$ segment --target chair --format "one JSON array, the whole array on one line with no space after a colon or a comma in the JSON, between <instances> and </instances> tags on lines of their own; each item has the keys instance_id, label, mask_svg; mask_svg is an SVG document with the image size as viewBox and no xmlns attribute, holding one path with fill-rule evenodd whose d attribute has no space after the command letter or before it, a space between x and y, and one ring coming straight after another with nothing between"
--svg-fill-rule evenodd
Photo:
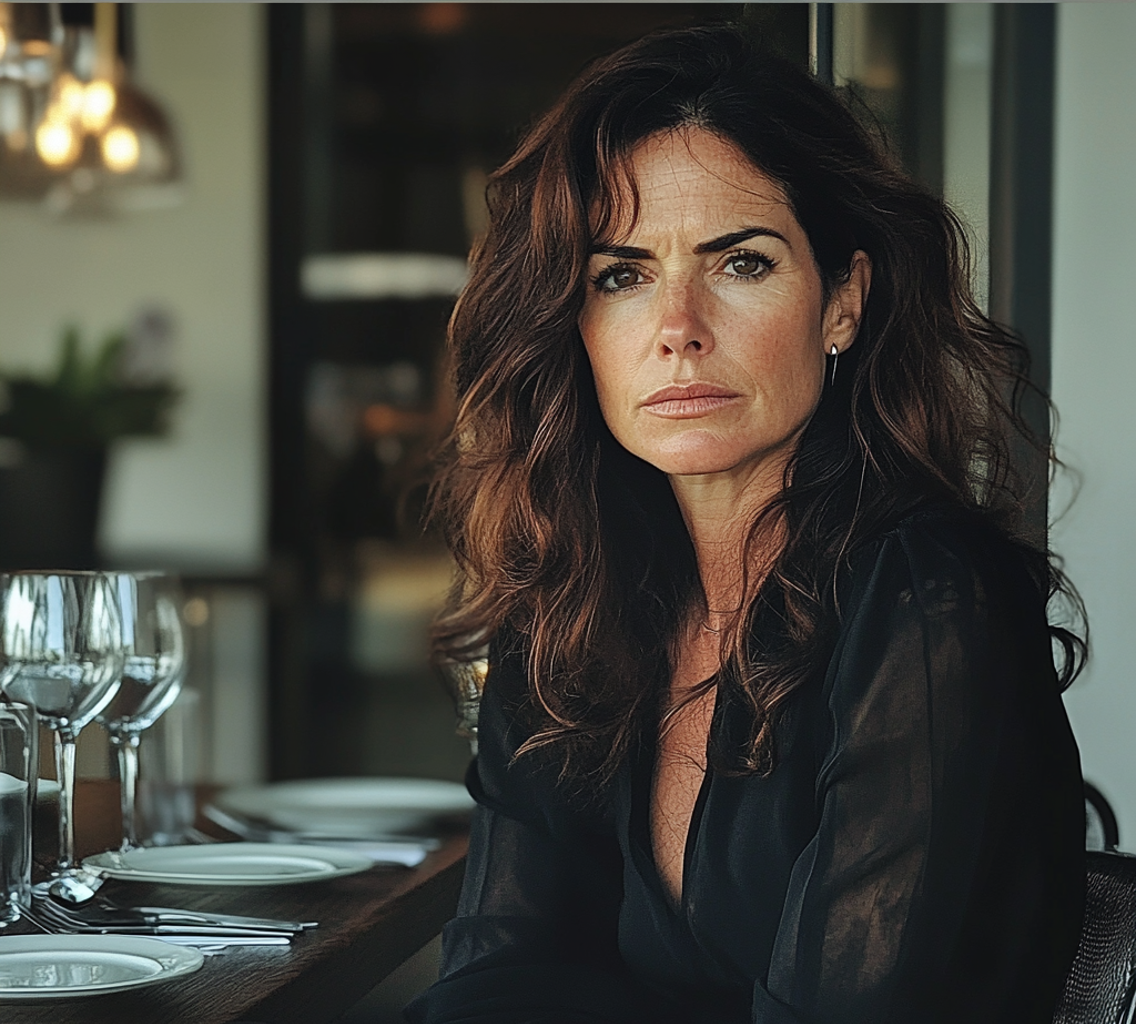
<instances>
[{"instance_id":1,"label":"chair","mask_svg":"<svg viewBox=\"0 0 1136 1024\"><path fill-rule=\"evenodd\" d=\"M1092 784L1085 782L1084 789L1086 808L1086 848L1092 850L1102 850L1117 849L1119 845L1119 834L1117 817L1107 798Z\"/></svg>"},{"instance_id":2,"label":"chair","mask_svg":"<svg viewBox=\"0 0 1136 1024\"><path fill-rule=\"evenodd\" d=\"M1088 870L1085 919L1080 943L1054 1017L1055 1024L1129 1024L1133 1018L1133 1003L1136 992L1136 856L1111 850L1088 850L1086 854Z\"/></svg>"}]
</instances>

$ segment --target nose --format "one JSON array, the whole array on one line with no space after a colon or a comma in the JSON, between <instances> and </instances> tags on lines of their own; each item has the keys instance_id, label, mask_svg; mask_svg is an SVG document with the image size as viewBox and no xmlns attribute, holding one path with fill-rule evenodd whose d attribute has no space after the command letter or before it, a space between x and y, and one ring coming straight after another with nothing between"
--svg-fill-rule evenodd
<instances>
[{"instance_id":1,"label":"nose","mask_svg":"<svg viewBox=\"0 0 1136 1024\"><path fill-rule=\"evenodd\" d=\"M661 358L697 358L708 354L714 349L714 339L705 308L705 298L696 284L692 282L675 282L661 290L660 299L662 307L657 331L656 354Z\"/></svg>"}]
</instances>

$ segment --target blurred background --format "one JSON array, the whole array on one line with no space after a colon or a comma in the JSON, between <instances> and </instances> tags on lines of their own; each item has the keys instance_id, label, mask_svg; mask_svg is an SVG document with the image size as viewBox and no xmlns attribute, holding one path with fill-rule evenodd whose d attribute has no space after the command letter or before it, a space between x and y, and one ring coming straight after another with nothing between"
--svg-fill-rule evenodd
<instances>
[{"instance_id":1,"label":"blurred background","mask_svg":"<svg viewBox=\"0 0 1136 1024\"><path fill-rule=\"evenodd\" d=\"M224 783L325 775L421 775L459 780L470 753L443 682L427 664L426 628L450 581L449 557L419 523L428 455L450 413L440 362L448 313L464 278L468 246L485 225L484 180L586 61L658 27L732 20L851 91L880 119L902 161L954 205L972 238L974 287L993 315L1022 330L1034 354L1034 375L1060 408L1059 452L1080 478L1060 477L1049 492L1040 466L1036 521L1058 518L1051 537L1088 604L1096 658L1067 698L1089 776L1117 807L1123 837L1136 835L1136 799L1129 727L1136 717L1130 610L1136 607L1136 466L1130 452L1136 347L1127 301L1136 253L1136 65L1136 4L840 4L150 3L0 5L0 340L0 562L3 567L68 563L176 569L187 583L192 687L203 694L206 778ZM109 115L91 85L111 74L120 100ZM104 743L93 741L84 769L97 773Z\"/></svg>"}]
</instances>

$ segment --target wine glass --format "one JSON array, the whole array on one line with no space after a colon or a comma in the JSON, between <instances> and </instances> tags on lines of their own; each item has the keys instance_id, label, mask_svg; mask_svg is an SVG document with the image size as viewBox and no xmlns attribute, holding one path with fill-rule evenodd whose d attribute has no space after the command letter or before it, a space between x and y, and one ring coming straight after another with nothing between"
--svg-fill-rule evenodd
<instances>
[{"instance_id":1,"label":"wine glass","mask_svg":"<svg viewBox=\"0 0 1136 1024\"><path fill-rule=\"evenodd\" d=\"M472 755L478 754L478 723L480 703L489 666L487 647L482 646L469 652L463 660L445 659L439 664L449 685L457 716L456 734L469 740Z\"/></svg>"},{"instance_id":2,"label":"wine glass","mask_svg":"<svg viewBox=\"0 0 1136 1024\"><path fill-rule=\"evenodd\" d=\"M156 572L111 574L116 586L121 614L122 642L124 657L120 686L110 702L104 706L97 718L107 730L119 764L124 851L137 846L136 798L138 771L138 750L142 732L151 726L177 698L184 675L185 645L180 616L180 586L174 577Z\"/></svg>"},{"instance_id":3,"label":"wine glass","mask_svg":"<svg viewBox=\"0 0 1136 1024\"><path fill-rule=\"evenodd\" d=\"M96 716L117 690L123 662L120 612L112 581L98 572L54 572L14 572L3 576L3 594L0 600L0 644L4 661L0 676L0 688L10 698L34 707L43 723L54 732L56 769L60 786L59 805L60 853L57 876L80 875L75 866L73 807L76 738L84 726Z\"/></svg>"}]
</instances>

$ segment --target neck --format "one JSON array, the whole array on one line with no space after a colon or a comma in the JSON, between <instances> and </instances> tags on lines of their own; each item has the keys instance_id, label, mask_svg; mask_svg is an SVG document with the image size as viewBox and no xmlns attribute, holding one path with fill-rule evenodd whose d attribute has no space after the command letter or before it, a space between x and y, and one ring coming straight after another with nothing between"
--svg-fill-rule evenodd
<instances>
[{"instance_id":1,"label":"neck","mask_svg":"<svg viewBox=\"0 0 1136 1024\"><path fill-rule=\"evenodd\" d=\"M776 473L740 475L736 474L709 474L698 476L671 476L670 481L693 543L709 615L705 625L716 631L751 598L780 545L780 534L775 531L764 543L759 537L756 549L750 551L748 579L743 571L746 541L754 519L781 489L782 476L779 468Z\"/></svg>"}]
</instances>

